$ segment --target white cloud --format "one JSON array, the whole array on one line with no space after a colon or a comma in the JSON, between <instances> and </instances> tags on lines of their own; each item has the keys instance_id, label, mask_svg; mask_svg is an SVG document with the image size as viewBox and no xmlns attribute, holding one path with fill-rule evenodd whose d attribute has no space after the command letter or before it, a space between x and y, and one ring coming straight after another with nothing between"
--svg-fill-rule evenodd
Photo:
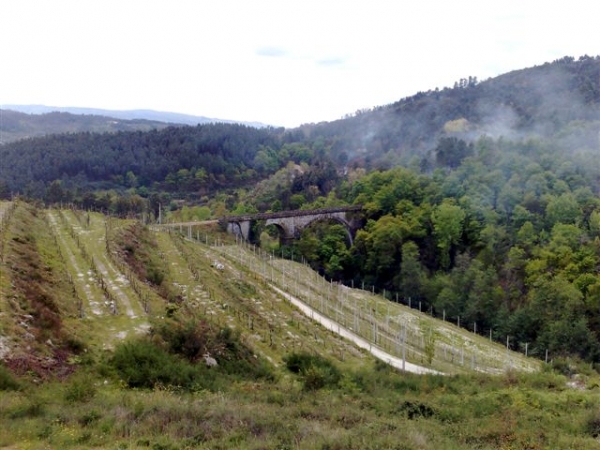
<instances>
[{"instance_id":1,"label":"white cloud","mask_svg":"<svg viewBox=\"0 0 600 450\"><path fill-rule=\"evenodd\" d=\"M391 2L384 0L359 1L197 0L142 0L87 2L76 0L15 0L0 3L0 33L2 70L0 74L0 103L34 103L126 109L149 108L240 120L254 120L291 126L306 122L336 119L357 109L389 103L422 90L452 85L455 80L472 74L480 79L562 57L599 54L593 1L573 0L566 6L533 0L526 2L443 1Z\"/></svg>"}]
</instances>

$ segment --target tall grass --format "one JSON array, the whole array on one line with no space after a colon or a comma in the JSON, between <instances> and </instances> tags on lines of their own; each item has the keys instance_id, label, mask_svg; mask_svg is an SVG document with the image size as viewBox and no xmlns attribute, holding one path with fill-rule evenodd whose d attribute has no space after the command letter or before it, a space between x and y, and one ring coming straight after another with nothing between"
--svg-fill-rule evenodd
<instances>
[{"instance_id":1,"label":"tall grass","mask_svg":"<svg viewBox=\"0 0 600 450\"><path fill-rule=\"evenodd\" d=\"M315 368L331 370L336 365L325 357L295 352L286 358L287 365L276 381L223 376L226 381L213 390L199 389L184 390L158 382L151 388L128 388L113 378L100 377L94 370L72 377L64 382L53 382L16 391L4 391L0 397L0 444L7 446L41 448L45 446L65 448L219 448L223 449L298 448L376 449L381 448L422 449L499 449L510 448L595 449L600 434L599 417L600 393L596 390L579 391L565 387L566 378L556 373L506 375L497 377L479 375L421 376L399 373L381 364L367 366L355 371L346 371L331 383L312 389L310 371ZM181 384L176 375L164 369L174 381Z\"/></svg>"}]
</instances>

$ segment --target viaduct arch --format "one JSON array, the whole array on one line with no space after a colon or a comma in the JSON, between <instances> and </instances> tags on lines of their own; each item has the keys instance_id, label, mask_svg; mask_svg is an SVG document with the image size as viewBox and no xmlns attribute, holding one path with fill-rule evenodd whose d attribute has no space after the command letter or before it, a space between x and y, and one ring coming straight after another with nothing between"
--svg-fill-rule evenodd
<instances>
[{"instance_id":1,"label":"viaduct arch","mask_svg":"<svg viewBox=\"0 0 600 450\"><path fill-rule=\"evenodd\" d=\"M252 235L255 223L259 221L264 221L266 226L275 224L281 231L280 238L282 245L300 237L302 230L315 221L324 220L332 220L344 225L348 233L349 242L352 243L357 230L363 226L363 221L359 214L363 206L348 206L310 210L286 211L271 213L264 213L224 217L218 221L227 232L238 236L247 241L255 241L256 237Z\"/></svg>"}]
</instances>

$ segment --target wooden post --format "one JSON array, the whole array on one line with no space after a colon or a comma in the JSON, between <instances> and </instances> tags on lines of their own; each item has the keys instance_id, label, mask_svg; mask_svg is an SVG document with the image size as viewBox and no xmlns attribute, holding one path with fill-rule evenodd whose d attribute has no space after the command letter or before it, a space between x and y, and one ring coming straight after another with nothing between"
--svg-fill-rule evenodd
<instances>
[{"instance_id":1,"label":"wooden post","mask_svg":"<svg viewBox=\"0 0 600 450\"><path fill-rule=\"evenodd\" d=\"M404 325L402 336L402 370L405 371L406 353L406 325Z\"/></svg>"}]
</instances>

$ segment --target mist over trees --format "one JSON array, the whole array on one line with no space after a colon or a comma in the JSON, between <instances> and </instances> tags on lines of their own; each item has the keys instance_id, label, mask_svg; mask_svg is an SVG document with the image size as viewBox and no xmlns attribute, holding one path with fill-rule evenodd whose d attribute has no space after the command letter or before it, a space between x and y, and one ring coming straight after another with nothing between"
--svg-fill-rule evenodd
<instances>
[{"instance_id":1,"label":"mist over trees","mask_svg":"<svg viewBox=\"0 0 600 450\"><path fill-rule=\"evenodd\" d=\"M203 217L234 213L314 208L338 205L363 205L366 224L350 246L344 229L335 224L317 223L282 253L303 257L320 273L348 284L373 286L377 291L422 303L423 309L504 340L509 336L512 347L529 346L530 353L541 357L545 351L600 361L600 149L600 56L575 59L570 57L482 81L467 76L451 88L435 89L329 123L309 124L290 130L222 124L167 128L159 131L107 134L79 133L24 140L0 146L0 197L17 193L49 203L70 202L123 215L146 213L156 219L159 207L174 199L187 200L186 208L203 208Z\"/></svg>"}]
</instances>

